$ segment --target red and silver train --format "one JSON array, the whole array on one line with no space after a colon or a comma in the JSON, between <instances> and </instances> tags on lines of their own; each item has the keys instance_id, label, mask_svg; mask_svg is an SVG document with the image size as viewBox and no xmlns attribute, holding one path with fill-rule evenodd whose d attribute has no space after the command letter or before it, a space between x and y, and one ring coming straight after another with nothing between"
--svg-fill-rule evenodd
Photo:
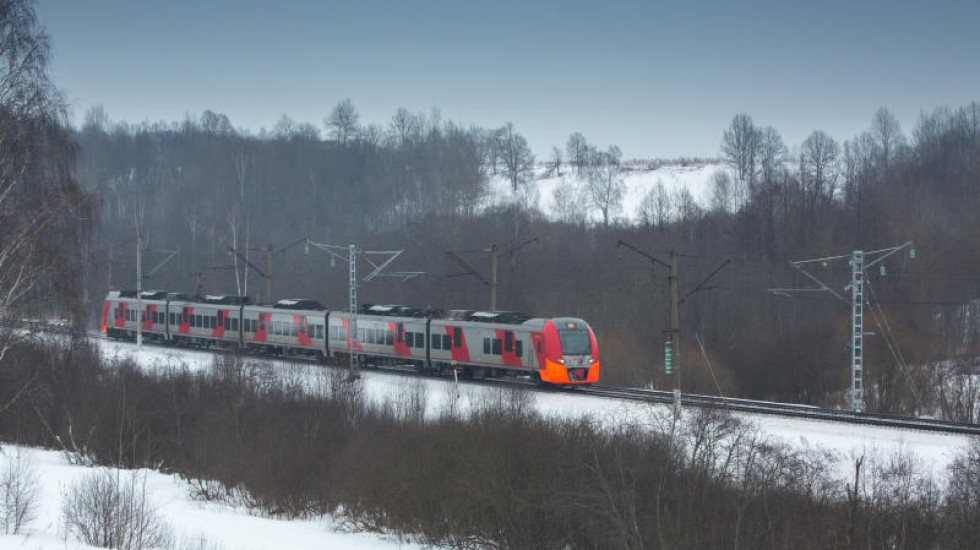
<instances>
[{"instance_id":1,"label":"red and silver train","mask_svg":"<svg viewBox=\"0 0 980 550\"><path fill-rule=\"evenodd\" d=\"M513 312L452 311L446 314L400 306L374 306L365 306L356 316L358 356L367 364L394 364L411 366L421 371L450 372L454 369L464 375L491 376L526 374L545 383L561 385L585 385L597 382L600 368L598 348L594 332L584 320L573 318L532 318ZM236 296L210 296L194 302L182 294L157 291L142 292L142 312L135 292L113 291L108 294L102 307L102 331L111 338L134 339L140 322L144 340L183 346L238 348L249 352L290 356L307 356L322 360L347 358L351 347L349 312L331 311L313 300L282 300L271 306L250 304Z\"/></svg>"}]
</instances>

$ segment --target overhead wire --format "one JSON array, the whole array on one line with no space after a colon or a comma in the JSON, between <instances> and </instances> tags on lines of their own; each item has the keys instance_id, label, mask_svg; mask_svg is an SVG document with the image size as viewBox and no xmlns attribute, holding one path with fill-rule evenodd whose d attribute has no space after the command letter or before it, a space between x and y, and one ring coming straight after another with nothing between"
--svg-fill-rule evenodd
<instances>
[{"instance_id":1,"label":"overhead wire","mask_svg":"<svg viewBox=\"0 0 980 550\"><path fill-rule=\"evenodd\" d=\"M882 333L884 341L898 364L908 378L916 403L921 406L922 405L914 378L912 377L911 370L901 351L897 340L878 299L873 287L868 280L863 283L868 290L873 301L869 301L870 310L877 326Z\"/></svg>"}]
</instances>

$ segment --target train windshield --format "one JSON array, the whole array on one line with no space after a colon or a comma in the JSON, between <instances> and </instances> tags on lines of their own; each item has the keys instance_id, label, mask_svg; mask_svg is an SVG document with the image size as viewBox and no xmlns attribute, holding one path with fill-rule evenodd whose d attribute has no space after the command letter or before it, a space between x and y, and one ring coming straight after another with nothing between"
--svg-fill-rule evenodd
<instances>
[{"instance_id":1,"label":"train windshield","mask_svg":"<svg viewBox=\"0 0 980 550\"><path fill-rule=\"evenodd\" d=\"M591 341L589 333L587 329L579 328L568 329L560 328L558 330L561 347L563 355L591 355Z\"/></svg>"}]
</instances>

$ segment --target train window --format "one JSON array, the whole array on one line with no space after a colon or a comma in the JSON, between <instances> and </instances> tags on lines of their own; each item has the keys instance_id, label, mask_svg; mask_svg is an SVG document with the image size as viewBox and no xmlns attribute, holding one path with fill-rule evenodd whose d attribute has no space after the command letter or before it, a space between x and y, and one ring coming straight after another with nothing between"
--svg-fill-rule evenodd
<instances>
[{"instance_id":1,"label":"train window","mask_svg":"<svg viewBox=\"0 0 980 550\"><path fill-rule=\"evenodd\" d=\"M396 327L396 341L399 343L403 342L403 337L404 329L403 324L399 323L398 323Z\"/></svg>"},{"instance_id":2,"label":"train window","mask_svg":"<svg viewBox=\"0 0 980 550\"><path fill-rule=\"evenodd\" d=\"M172 325L176 324L176 315L173 313L169 313L169 324Z\"/></svg>"},{"instance_id":3,"label":"train window","mask_svg":"<svg viewBox=\"0 0 980 550\"><path fill-rule=\"evenodd\" d=\"M383 329L378 329L377 332L377 343L383 345L386 343L386 331Z\"/></svg>"},{"instance_id":4,"label":"train window","mask_svg":"<svg viewBox=\"0 0 980 550\"><path fill-rule=\"evenodd\" d=\"M452 345L451 338L448 334L444 334L443 336L442 334L442 349L448 350L452 350Z\"/></svg>"},{"instance_id":5,"label":"train window","mask_svg":"<svg viewBox=\"0 0 980 550\"><path fill-rule=\"evenodd\" d=\"M386 331L386 345L391 346L393 345L394 341L394 332L392 331Z\"/></svg>"},{"instance_id":6,"label":"train window","mask_svg":"<svg viewBox=\"0 0 980 550\"><path fill-rule=\"evenodd\" d=\"M484 338L483 346L484 348L484 354L490 355L491 351L491 339L487 337L488 338Z\"/></svg>"},{"instance_id":7,"label":"train window","mask_svg":"<svg viewBox=\"0 0 980 550\"><path fill-rule=\"evenodd\" d=\"M501 355L502 342L501 339L494 338L492 344L493 344L493 348L492 353L495 355Z\"/></svg>"},{"instance_id":8,"label":"train window","mask_svg":"<svg viewBox=\"0 0 980 550\"><path fill-rule=\"evenodd\" d=\"M523 342L520 340L516 340L515 343L515 353L516 357L522 357L523 355Z\"/></svg>"},{"instance_id":9,"label":"train window","mask_svg":"<svg viewBox=\"0 0 980 550\"><path fill-rule=\"evenodd\" d=\"M540 341L537 344L537 352L539 355L542 351L542 345Z\"/></svg>"},{"instance_id":10,"label":"train window","mask_svg":"<svg viewBox=\"0 0 980 550\"><path fill-rule=\"evenodd\" d=\"M259 314L258 323L259 321L259 330L256 332L265 332L266 330L266 318L264 314Z\"/></svg>"},{"instance_id":11,"label":"train window","mask_svg":"<svg viewBox=\"0 0 980 550\"><path fill-rule=\"evenodd\" d=\"M231 330L236 333L239 329L239 320L236 318L232 318L231 321Z\"/></svg>"},{"instance_id":12,"label":"train window","mask_svg":"<svg viewBox=\"0 0 980 550\"><path fill-rule=\"evenodd\" d=\"M414 333L412 332L405 332L404 335L404 341L406 346L410 348L415 346L414 345Z\"/></svg>"},{"instance_id":13,"label":"train window","mask_svg":"<svg viewBox=\"0 0 980 550\"><path fill-rule=\"evenodd\" d=\"M505 351L509 353L513 351L513 341L514 337L513 332L507 331L504 336L505 336L504 341L504 347Z\"/></svg>"},{"instance_id":14,"label":"train window","mask_svg":"<svg viewBox=\"0 0 980 550\"><path fill-rule=\"evenodd\" d=\"M319 324L315 325L315 337L318 339L323 339L324 337L324 329L323 325Z\"/></svg>"},{"instance_id":15,"label":"train window","mask_svg":"<svg viewBox=\"0 0 980 550\"><path fill-rule=\"evenodd\" d=\"M434 349L441 349L441 339L440 335L436 334L432 334L431 337L431 348Z\"/></svg>"},{"instance_id":16,"label":"train window","mask_svg":"<svg viewBox=\"0 0 980 550\"><path fill-rule=\"evenodd\" d=\"M453 330L453 345L457 348L462 347L462 329L456 326Z\"/></svg>"},{"instance_id":17,"label":"train window","mask_svg":"<svg viewBox=\"0 0 980 550\"><path fill-rule=\"evenodd\" d=\"M189 319L188 326L192 328L196 327L196 316L191 315L190 317L189 315Z\"/></svg>"},{"instance_id":18,"label":"train window","mask_svg":"<svg viewBox=\"0 0 980 550\"><path fill-rule=\"evenodd\" d=\"M415 347L419 348L423 348L424 346L424 342L425 342L423 333L415 333L415 339L416 343Z\"/></svg>"},{"instance_id":19,"label":"train window","mask_svg":"<svg viewBox=\"0 0 980 550\"><path fill-rule=\"evenodd\" d=\"M298 336L299 330L299 326L295 323L288 324L290 328L289 332L291 336Z\"/></svg>"},{"instance_id":20,"label":"train window","mask_svg":"<svg viewBox=\"0 0 980 550\"><path fill-rule=\"evenodd\" d=\"M224 316L222 311L217 312L217 319L216 317L218 327L223 327L225 326L224 321Z\"/></svg>"}]
</instances>

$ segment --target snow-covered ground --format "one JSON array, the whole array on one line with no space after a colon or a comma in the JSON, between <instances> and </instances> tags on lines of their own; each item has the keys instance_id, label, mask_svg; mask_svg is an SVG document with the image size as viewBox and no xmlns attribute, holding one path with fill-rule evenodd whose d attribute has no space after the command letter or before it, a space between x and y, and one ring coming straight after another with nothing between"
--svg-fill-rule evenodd
<instances>
[{"instance_id":1,"label":"snow-covered ground","mask_svg":"<svg viewBox=\"0 0 980 550\"><path fill-rule=\"evenodd\" d=\"M633 224L639 219L638 210L646 194L661 181L668 196L675 197L683 188L689 192L696 204L703 208L709 208L712 191L712 178L717 171L730 171L730 167L719 161L699 161L695 162L673 162L655 163L631 162L625 166L623 177L625 190L620 211L616 217ZM556 219L555 190L561 188L567 189L572 185L581 185L581 181L573 167L563 167L559 176L546 165L538 164L534 172L534 180L530 185L537 190L537 208L549 219ZM490 204L504 204L516 201L523 203L524 199L514 192L509 181L499 173L490 179L489 200ZM601 221L597 211L589 212L589 221Z\"/></svg>"},{"instance_id":2,"label":"snow-covered ground","mask_svg":"<svg viewBox=\"0 0 980 550\"><path fill-rule=\"evenodd\" d=\"M410 549L419 547L410 542L386 539L377 535L343 533L329 518L313 520L282 520L259 517L225 504L205 503L192 500L190 487L177 477L152 471L141 471L152 503L173 528L180 548L223 548L232 549L299 548ZM745 415L741 418L755 425L766 436L799 448L829 449L838 459L840 480L851 474L851 457L885 457L900 452L917 460L942 483L948 463L968 443L965 436L933 434L924 432L762 416ZM59 548L88 548L73 539L66 540L60 518L62 502L67 488L94 469L70 464L62 453L4 445L0 465L20 452L36 467L42 481L39 516L25 535L0 536L0 548L54 549ZM501 390L465 383L456 384L450 379L408 378L394 374L367 370L363 372L365 398L376 404L407 404L414 397L422 396L427 416L436 416L451 407L461 415L499 397ZM560 418L589 417L607 426L641 422L654 423L666 413L666 407L564 393L531 392L527 393L528 404L547 417ZM197 371L212 368L218 355L210 352L167 348L147 345L138 353L134 344L100 340L104 357L115 359L133 358L145 369L179 368ZM269 361L259 363L280 378L302 382L313 391L325 387L327 368L315 365Z\"/></svg>"},{"instance_id":3,"label":"snow-covered ground","mask_svg":"<svg viewBox=\"0 0 980 550\"><path fill-rule=\"evenodd\" d=\"M421 547L402 541L388 540L372 534L345 533L329 519L283 521L250 515L245 511L221 504L199 502L190 498L190 487L178 477L149 470L121 473L125 481L136 475L138 487L144 478L149 502L173 529L175 547L201 550L234 549L251 550L284 548L297 549L335 548L369 550L413 549ZM65 536L61 518L62 502L67 491L83 477L101 469L69 464L65 456L59 452L4 445L0 463L0 470L19 454L23 463L29 463L38 475L40 486L36 518L21 535L0 535L0 549L15 549L46 550L91 548L72 537Z\"/></svg>"}]
</instances>

